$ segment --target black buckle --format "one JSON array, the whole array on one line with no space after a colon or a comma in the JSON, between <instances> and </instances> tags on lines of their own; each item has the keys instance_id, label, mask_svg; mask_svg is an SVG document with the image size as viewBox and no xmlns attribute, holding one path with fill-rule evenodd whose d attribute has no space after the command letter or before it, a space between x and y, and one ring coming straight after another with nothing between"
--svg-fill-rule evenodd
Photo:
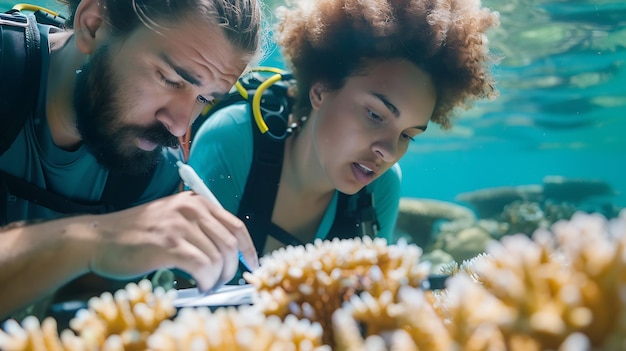
<instances>
[{"instance_id":1,"label":"black buckle","mask_svg":"<svg viewBox=\"0 0 626 351\"><path fill-rule=\"evenodd\" d=\"M0 13L0 25L6 25L25 28L29 26L29 21L28 17L25 16L20 14L12 13Z\"/></svg>"}]
</instances>

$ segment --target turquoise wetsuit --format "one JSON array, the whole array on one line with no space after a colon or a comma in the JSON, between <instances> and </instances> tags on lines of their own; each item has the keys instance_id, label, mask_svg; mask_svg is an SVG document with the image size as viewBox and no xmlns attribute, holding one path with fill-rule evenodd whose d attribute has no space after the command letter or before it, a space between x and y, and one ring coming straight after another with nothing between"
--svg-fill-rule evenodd
<instances>
[{"instance_id":1,"label":"turquoise wetsuit","mask_svg":"<svg viewBox=\"0 0 626 351\"><path fill-rule=\"evenodd\" d=\"M42 73L40 91L34 117L28 118L24 127L8 150L0 156L0 170L25 180L40 187L74 200L90 202L98 202L102 194L109 172L82 146L74 151L66 151L59 148L53 143L46 117L45 102L47 83L47 75L50 59L48 38L49 26L38 25L41 33L42 61ZM183 156L180 151L164 148L162 153L164 157L159 163L153 177L144 192L137 201L137 204L176 193L180 182L175 164ZM58 213L28 201L10 196L7 200L6 222L31 219L50 219L59 217Z\"/></svg>"},{"instance_id":2,"label":"turquoise wetsuit","mask_svg":"<svg viewBox=\"0 0 626 351\"><path fill-rule=\"evenodd\" d=\"M248 103L239 103L224 108L211 115L202 125L193 139L189 162L211 189L226 209L232 213L237 214L244 191L253 158L253 137L251 129L251 115ZM390 239L396 221L400 194L400 186L401 176L400 167L396 165L366 187L374 196L376 214L379 224L378 236ZM323 239L327 237L335 219L338 191L334 196L326 211L320 226L316 234L316 238Z\"/></svg>"}]
</instances>

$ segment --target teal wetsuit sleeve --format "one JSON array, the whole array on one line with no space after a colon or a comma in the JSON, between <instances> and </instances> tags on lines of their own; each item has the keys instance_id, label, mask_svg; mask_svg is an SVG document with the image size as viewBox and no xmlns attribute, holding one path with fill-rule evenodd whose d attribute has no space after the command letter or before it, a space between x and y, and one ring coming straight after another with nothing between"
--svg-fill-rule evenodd
<instances>
[{"instance_id":1,"label":"teal wetsuit sleeve","mask_svg":"<svg viewBox=\"0 0 626 351\"><path fill-rule=\"evenodd\" d=\"M374 204L377 217L379 224L379 231L377 236L384 238L391 243L393 238L393 234L398 214L401 185L401 171L400 167L397 163L369 186L374 196Z\"/></svg>"},{"instance_id":2,"label":"teal wetsuit sleeve","mask_svg":"<svg viewBox=\"0 0 626 351\"><path fill-rule=\"evenodd\" d=\"M198 130L192 141L188 164L193 167L225 208L232 213L237 213L245 187L252 160L253 139L250 120L250 110L247 103L238 103L219 110L209 117Z\"/></svg>"}]
</instances>

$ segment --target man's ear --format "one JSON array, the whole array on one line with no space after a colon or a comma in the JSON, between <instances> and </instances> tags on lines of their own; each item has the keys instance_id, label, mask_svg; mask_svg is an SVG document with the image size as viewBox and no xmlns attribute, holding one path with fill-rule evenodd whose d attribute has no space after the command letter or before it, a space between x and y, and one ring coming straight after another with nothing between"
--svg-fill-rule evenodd
<instances>
[{"instance_id":1,"label":"man's ear","mask_svg":"<svg viewBox=\"0 0 626 351\"><path fill-rule=\"evenodd\" d=\"M96 0L81 0L76 10L74 20L74 35L78 49L83 53L89 55L94 51L105 32L103 26L106 9Z\"/></svg>"},{"instance_id":2,"label":"man's ear","mask_svg":"<svg viewBox=\"0 0 626 351\"><path fill-rule=\"evenodd\" d=\"M326 89L324 85L320 82L315 82L311 87L309 91L309 97L312 108L318 110L321 105Z\"/></svg>"}]
</instances>

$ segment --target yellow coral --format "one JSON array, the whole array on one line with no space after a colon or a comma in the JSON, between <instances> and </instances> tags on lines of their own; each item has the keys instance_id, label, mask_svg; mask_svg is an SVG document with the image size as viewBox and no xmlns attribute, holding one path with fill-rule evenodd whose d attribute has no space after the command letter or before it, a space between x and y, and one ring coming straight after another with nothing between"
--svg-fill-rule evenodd
<instances>
[{"instance_id":1,"label":"yellow coral","mask_svg":"<svg viewBox=\"0 0 626 351\"><path fill-rule=\"evenodd\" d=\"M608 222L601 216L577 214L569 221L558 222L548 230L536 231L532 237L525 235L510 236L489 244L487 253L450 270L454 275L448 279L446 289L427 293L418 288L430 268L419 263L421 251L415 245L388 245L384 240L358 239L328 241L280 250L262 259L262 268L245 276L257 289L254 307L222 308L212 313L207 309L182 309L173 321L172 293L155 289L146 281L111 294L104 294L91 300L88 309L80 312L70 323L71 329L58 334L56 322L49 317L40 325L36 317L27 317L21 324L9 320L0 331L0 349L8 351L73 350L249 350L285 349L323 351L332 347L339 351L374 350L527 351L626 350L626 210L619 218Z\"/></svg>"},{"instance_id":2,"label":"yellow coral","mask_svg":"<svg viewBox=\"0 0 626 351\"><path fill-rule=\"evenodd\" d=\"M445 290L429 295L413 288L403 287L396 301L388 297L374 298L365 293L358 297L353 296L348 304L333 314L336 348L343 351L362 350L512 350L626 350L626 314L625 310L626 290L626 211L619 219L608 222L603 217L578 214L569 221L556 223L550 231L537 232L531 239L525 235L514 236L490 245L487 254L468 262L449 279ZM424 298L432 295L433 300Z\"/></svg>"},{"instance_id":3,"label":"yellow coral","mask_svg":"<svg viewBox=\"0 0 626 351\"><path fill-rule=\"evenodd\" d=\"M375 297L379 297L384 293L391 293L393 298L402 285L419 286L428 273L428 265L418 263L422 251L416 246L403 243L396 245L387 245L386 240L365 238L325 241L317 240L314 244L280 249L261 259L261 267L252 274L247 274L243 276L256 287L258 293L254 301L265 313L285 317L290 314L320 323L325 330L324 341L330 345L332 341L331 315L346 301L353 295L365 291Z\"/></svg>"},{"instance_id":4,"label":"yellow coral","mask_svg":"<svg viewBox=\"0 0 626 351\"><path fill-rule=\"evenodd\" d=\"M147 337L154 331L160 322L173 316L177 311L173 306L173 300L175 296L172 290L169 294L159 287L155 288L153 293L151 283L145 279L138 284L130 283L123 289L119 290L113 295L107 292L98 297L91 298L88 303L88 309L79 311L74 319L70 320L70 327L77 332L83 341L90 347L104 344L107 338L113 335L118 336L127 351L134 350L145 350Z\"/></svg>"},{"instance_id":5,"label":"yellow coral","mask_svg":"<svg viewBox=\"0 0 626 351\"><path fill-rule=\"evenodd\" d=\"M477 260L472 268L485 293L495 297L504 307L495 309L502 311L500 320L491 321L504 336L507 350L541 350L556 349L562 345L573 335L587 339L593 349L602 350L622 350L626 346L624 336L626 330L624 304L626 285L626 234L625 230L626 212L619 219L608 223L603 217L578 213L568 222L564 221L556 223L549 231L537 231L531 239L524 235L517 235L503 238L500 243L493 242L488 249L488 254ZM473 315L482 315L486 310L474 308L468 316L452 318L454 325L466 324ZM451 284L448 289L448 295L455 289ZM454 310L448 303L447 310Z\"/></svg>"},{"instance_id":6,"label":"yellow coral","mask_svg":"<svg viewBox=\"0 0 626 351\"><path fill-rule=\"evenodd\" d=\"M446 331L446 327L434 310L426 294L430 294L415 288L405 286L400 289L396 302L391 293L387 292L376 298L365 292L358 296L354 295L347 304L333 314L333 323L335 342L335 351L355 351L373 348L378 349L403 350L422 350L441 351L450 350L452 341Z\"/></svg>"},{"instance_id":7,"label":"yellow coral","mask_svg":"<svg viewBox=\"0 0 626 351\"><path fill-rule=\"evenodd\" d=\"M151 351L226 350L253 351L257 350L330 351L327 346L322 345L322 330L319 324L289 316L283 321L277 316L265 316L258 308L246 307L234 308L234 307L219 309L213 313L207 308L183 308L173 321L164 321L148 340L148 345Z\"/></svg>"},{"instance_id":8,"label":"yellow coral","mask_svg":"<svg viewBox=\"0 0 626 351\"><path fill-rule=\"evenodd\" d=\"M69 330L64 330L59 337L56 321L50 317L46 318L40 325L38 320L31 316L24 319L21 326L14 320L8 321L5 326L6 332L0 331L0 349L8 351L79 350L124 350L128 351L137 350L146 350L146 339L156 328L160 322L173 316L176 312L173 306L174 292L167 293L162 289L157 287L153 293L151 283L147 280L143 280L139 284L131 283L113 295L107 292L98 297L92 298L88 304L88 309L80 310L70 322L70 326L77 334Z\"/></svg>"}]
</instances>

